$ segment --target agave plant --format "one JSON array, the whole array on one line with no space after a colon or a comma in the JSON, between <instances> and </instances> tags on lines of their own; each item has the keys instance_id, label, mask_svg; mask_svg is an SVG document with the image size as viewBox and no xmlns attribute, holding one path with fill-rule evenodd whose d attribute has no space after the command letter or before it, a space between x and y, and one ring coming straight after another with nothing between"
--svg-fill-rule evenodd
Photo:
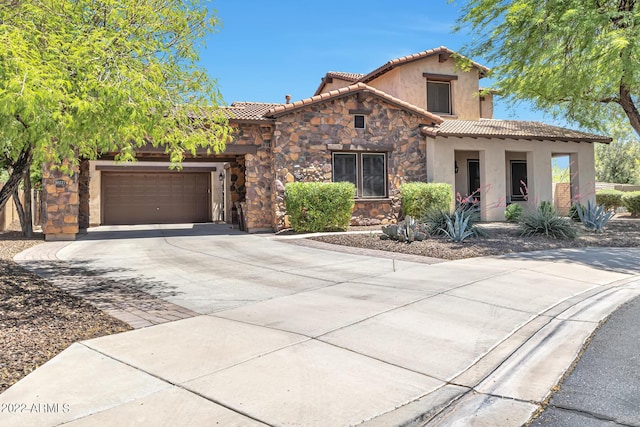
<instances>
[{"instance_id":1,"label":"agave plant","mask_svg":"<svg viewBox=\"0 0 640 427\"><path fill-rule=\"evenodd\" d=\"M582 224L589 230L597 232L602 232L609 220L614 216L614 212L605 210L605 204L598 206L589 200L586 205L578 205L576 210Z\"/></svg>"},{"instance_id":2,"label":"agave plant","mask_svg":"<svg viewBox=\"0 0 640 427\"><path fill-rule=\"evenodd\" d=\"M403 221L401 221L397 224L392 224L382 228L383 233L380 238L387 241L387 239L410 243L414 241L420 241L424 240L429 236L423 224L417 221L411 216L407 215Z\"/></svg>"},{"instance_id":3,"label":"agave plant","mask_svg":"<svg viewBox=\"0 0 640 427\"><path fill-rule=\"evenodd\" d=\"M462 242L468 237L476 235L476 231L475 231L471 221L472 219L472 214L467 210L456 210L451 216L447 216L445 220L446 224L446 228L441 228L441 232L451 240L455 242Z\"/></svg>"}]
</instances>

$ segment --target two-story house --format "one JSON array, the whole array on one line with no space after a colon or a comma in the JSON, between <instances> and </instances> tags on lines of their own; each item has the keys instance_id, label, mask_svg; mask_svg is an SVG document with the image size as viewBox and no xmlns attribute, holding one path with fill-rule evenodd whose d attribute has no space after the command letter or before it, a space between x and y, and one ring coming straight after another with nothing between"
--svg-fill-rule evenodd
<instances>
[{"instance_id":1,"label":"two-story house","mask_svg":"<svg viewBox=\"0 0 640 427\"><path fill-rule=\"evenodd\" d=\"M492 94L481 94L480 82L489 69L472 61L464 70L457 66L456 54L443 46L390 61L367 74L332 72L326 73L313 97L282 104L237 102L224 109L236 131L224 153L217 155L202 154L186 160L182 172L170 171L161 152L141 149L137 165L115 165L107 155L100 160L82 163L79 176L79 228L94 224L120 224L221 221L238 223L240 210L248 231L272 230L285 227L284 183L298 181L351 181L357 188L356 205L352 219L353 224L382 224L395 221L400 213L399 186L406 182L447 182L463 197L478 191L483 220L503 220L506 203L552 200L552 159L556 156L569 156L571 166L571 188L576 202L595 198L594 142L609 143L609 138L534 122L494 120ZM74 238L73 230L67 220L65 233L60 225L62 216L50 215L44 229L48 238ZM56 176L45 171L45 179L54 180ZM57 198L50 198L48 203L55 205Z\"/></svg>"}]
</instances>

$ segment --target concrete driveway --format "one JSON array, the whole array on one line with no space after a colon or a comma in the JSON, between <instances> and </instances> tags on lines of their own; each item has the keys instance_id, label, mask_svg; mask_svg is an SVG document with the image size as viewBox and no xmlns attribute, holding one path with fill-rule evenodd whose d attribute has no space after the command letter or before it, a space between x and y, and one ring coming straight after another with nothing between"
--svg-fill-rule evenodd
<instances>
[{"instance_id":1,"label":"concrete driveway","mask_svg":"<svg viewBox=\"0 0 640 427\"><path fill-rule=\"evenodd\" d=\"M175 320L158 315L156 325L75 344L1 395L0 425L214 425L301 425L306 426L381 425L519 425L526 421L565 372L600 321L622 303L640 294L638 249L563 250L428 264L298 246L272 236L246 235L222 226L206 225L127 227L98 227L74 243L45 243L20 254L16 260L37 272L54 278L90 298L105 300L125 288L177 308ZM132 309L121 309L124 318Z\"/></svg>"}]
</instances>

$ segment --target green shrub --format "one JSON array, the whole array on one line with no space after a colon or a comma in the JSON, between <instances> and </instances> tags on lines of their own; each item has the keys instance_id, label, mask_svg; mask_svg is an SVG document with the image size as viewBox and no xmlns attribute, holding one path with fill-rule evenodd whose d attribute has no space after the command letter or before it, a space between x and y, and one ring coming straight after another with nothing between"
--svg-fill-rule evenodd
<instances>
[{"instance_id":1,"label":"green shrub","mask_svg":"<svg viewBox=\"0 0 640 427\"><path fill-rule=\"evenodd\" d=\"M614 210L619 207L623 206L622 197L624 192L618 190L608 189L604 189L596 191L596 205L604 205L606 210Z\"/></svg>"},{"instance_id":2,"label":"green shrub","mask_svg":"<svg viewBox=\"0 0 640 427\"><path fill-rule=\"evenodd\" d=\"M303 182L288 183L285 187L286 193L286 208L292 228L297 232L310 232L344 230L348 228L354 206L354 199L356 192L355 185L345 182L335 183Z\"/></svg>"},{"instance_id":3,"label":"green shrub","mask_svg":"<svg viewBox=\"0 0 640 427\"><path fill-rule=\"evenodd\" d=\"M511 203L513 204L508 205L505 211L505 217L506 221L511 222L517 222L522 214L523 213L524 209L521 205L516 203Z\"/></svg>"},{"instance_id":4,"label":"green shrub","mask_svg":"<svg viewBox=\"0 0 640 427\"><path fill-rule=\"evenodd\" d=\"M623 205L632 215L636 216L640 216L640 191L636 191L634 192L625 192L622 197L622 201Z\"/></svg>"},{"instance_id":5,"label":"green shrub","mask_svg":"<svg viewBox=\"0 0 640 427\"><path fill-rule=\"evenodd\" d=\"M448 184L440 183L432 183L414 182L401 185L400 190L403 215L409 215L415 218L423 218L429 211L436 210L444 210L449 211L453 197L452 187Z\"/></svg>"},{"instance_id":6,"label":"green shrub","mask_svg":"<svg viewBox=\"0 0 640 427\"><path fill-rule=\"evenodd\" d=\"M457 209L452 215L446 217L446 228L442 228L442 232L449 240L460 243L468 237L472 236L476 236L476 231L472 221L475 214L471 209Z\"/></svg>"},{"instance_id":7,"label":"green shrub","mask_svg":"<svg viewBox=\"0 0 640 427\"><path fill-rule=\"evenodd\" d=\"M559 216L553 206L548 202L542 202L538 208L533 210L524 210L519 221L520 232L522 236L530 236L540 234L555 238L576 238L577 232L572 223L568 218L564 218Z\"/></svg>"}]
</instances>

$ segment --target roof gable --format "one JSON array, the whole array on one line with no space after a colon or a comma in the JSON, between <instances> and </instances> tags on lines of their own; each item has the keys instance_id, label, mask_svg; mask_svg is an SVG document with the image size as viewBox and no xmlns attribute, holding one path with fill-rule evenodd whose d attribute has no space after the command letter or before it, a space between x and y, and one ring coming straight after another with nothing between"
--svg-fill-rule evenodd
<instances>
[{"instance_id":1,"label":"roof gable","mask_svg":"<svg viewBox=\"0 0 640 427\"><path fill-rule=\"evenodd\" d=\"M424 118L432 124L439 124L443 122L442 118L421 108L394 97L384 92L362 83L357 83L352 85L334 90L288 104L281 104L271 109L265 113L265 117L272 117L274 118L288 114L311 105L322 103L359 93L366 93L374 96L386 102Z\"/></svg>"},{"instance_id":2,"label":"roof gable","mask_svg":"<svg viewBox=\"0 0 640 427\"><path fill-rule=\"evenodd\" d=\"M441 61L446 60L453 55L469 60L473 68L477 68L482 78L490 69L474 61L472 61L443 46L437 48L428 50L391 60L357 80L359 82L367 83L393 69L399 66L412 62L436 55L440 55Z\"/></svg>"},{"instance_id":3,"label":"roof gable","mask_svg":"<svg viewBox=\"0 0 640 427\"><path fill-rule=\"evenodd\" d=\"M341 72L329 71L321 80L321 82L313 95L317 95L323 92L325 87L328 83L332 83L333 79L338 79L347 82L355 82L359 79L365 76L365 74L357 73Z\"/></svg>"}]
</instances>

